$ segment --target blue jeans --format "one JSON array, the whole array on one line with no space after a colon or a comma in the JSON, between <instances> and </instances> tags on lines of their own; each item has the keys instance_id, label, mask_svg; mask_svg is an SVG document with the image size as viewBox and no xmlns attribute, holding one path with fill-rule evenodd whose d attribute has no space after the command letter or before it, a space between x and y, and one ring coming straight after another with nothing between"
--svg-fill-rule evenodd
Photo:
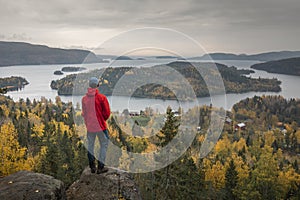
<instances>
[{"instance_id":1,"label":"blue jeans","mask_svg":"<svg viewBox=\"0 0 300 200\"><path fill-rule=\"evenodd\" d=\"M100 152L99 152L97 160L98 160L98 167L103 168L105 163L106 155L109 140L108 131L106 130L104 130L100 132L90 133L92 132L87 132L88 148L88 158L90 166L93 165L94 165L95 158L94 153L94 149L96 136L97 136L100 146Z\"/></svg>"}]
</instances>

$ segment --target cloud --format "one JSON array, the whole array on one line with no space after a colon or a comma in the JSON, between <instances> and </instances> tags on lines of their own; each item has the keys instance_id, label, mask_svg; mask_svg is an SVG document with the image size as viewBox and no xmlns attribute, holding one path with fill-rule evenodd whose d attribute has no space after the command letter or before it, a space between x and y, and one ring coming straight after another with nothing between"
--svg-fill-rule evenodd
<instances>
[{"instance_id":1,"label":"cloud","mask_svg":"<svg viewBox=\"0 0 300 200\"><path fill-rule=\"evenodd\" d=\"M44 38L46 43L52 37L63 43L64 39L67 45L71 46L70 35L62 36L64 32L85 33L87 40L92 38L88 34L98 34L98 38L100 37L104 38L109 36L100 33L107 31L116 33L134 28L151 26L156 27L163 27L175 29L183 32L197 39L201 38L211 44L222 41L223 43L218 47L231 45L237 46L242 42L243 36L248 39L250 35L259 35L275 42L279 36L286 40L287 45L283 47L281 41L276 48L286 48L291 44L291 48L295 48L300 42L297 35L300 31L300 2L297 0L228 0L224 1L210 0L198 0L176 1L167 0L163 1L147 0L118 0L114 1L104 0L89 0L80 2L71 0L58 0L48 1L30 0L8 1L0 0L0 26L5 28L0 31L0 35L9 35L20 32L31 36L34 41L37 37L41 42ZM83 39L77 38L81 43L76 45L76 37L73 45L91 46L92 45L82 44ZM235 44L226 42L226 40L235 42ZM22 34L15 37L20 39ZM250 45L256 40L252 40ZM262 46L258 47L263 50ZM258 37L257 41L261 41ZM257 45L262 45L257 42Z\"/></svg>"},{"instance_id":2,"label":"cloud","mask_svg":"<svg viewBox=\"0 0 300 200\"><path fill-rule=\"evenodd\" d=\"M93 0L77 3L75 1L67 0L41 1L35 0L23 1L25 0L15 1L2 1L0 11L1 19L7 19L7 22L13 25L19 22L34 25L44 25L52 27L54 26L59 27L70 26L89 27L100 26L104 28L115 28L131 26L162 26L167 25L175 27L179 25L191 26L210 23L217 24L231 24L235 25L240 24L249 24L266 25L276 23L278 18L282 22L295 23L299 17L298 11L300 7L299 3L294 0L278 1L280 0L254 0L250 1L238 0L215 1L207 0L199 1L195 0L185 1L149 1L151 0L141 1L137 0L115 1L102 0L102 1Z\"/></svg>"},{"instance_id":3,"label":"cloud","mask_svg":"<svg viewBox=\"0 0 300 200\"><path fill-rule=\"evenodd\" d=\"M12 25L20 23L53 27L89 27L116 28L132 26L162 26L167 25L175 27L180 26L194 26L200 24L230 25L235 26L239 24L247 26L250 25L264 26L273 25L287 25L293 23L299 24L298 20L300 16L299 12L300 4L297 0L288 0L284 1L274 0L250 0L252 1L238 0L214 1L208 0L196 1L198 0L180 1L176 2L172 1L156 1L120 0L116 1L102 0L103 1L92 0L79 3L69 0L40 1L36 0L5 1L2 0L0 11L1 19L7 19L6 23ZM284 22L284 24L277 24Z\"/></svg>"},{"instance_id":4,"label":"cloud","mask_svg":"<svg viewBox=\"0 0 300 200\"><path fill-rule=\"evenodd\" d=\"M26 33L20 33L22 34L14 33L10 35L8 35L0 34L0 39L3 40L19 41L29 41L33 38L27 36Z\"/></svg>"}]
</instances>

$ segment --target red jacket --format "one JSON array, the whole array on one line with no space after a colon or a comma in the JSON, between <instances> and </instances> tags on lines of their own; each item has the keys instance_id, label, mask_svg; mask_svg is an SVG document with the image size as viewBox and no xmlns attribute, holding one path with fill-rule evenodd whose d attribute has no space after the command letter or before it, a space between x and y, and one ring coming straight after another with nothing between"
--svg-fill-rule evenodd
<instances>
[{"instance_id":1,"label":"red jacket","mask_svg":"<svg viewBox=\"0 0 300 200\"><path fill-rule=\"evenodd\" d=\"M88 92L86 94L82 99L82 115L84 119L87 129L88 132L98 132L104 130L108 129L107 128L106 120L109 118L110 114L110 109L108 101L105 95L99 93L98 89L94 88L88 88Z\"/></svg>"}]
</instances>

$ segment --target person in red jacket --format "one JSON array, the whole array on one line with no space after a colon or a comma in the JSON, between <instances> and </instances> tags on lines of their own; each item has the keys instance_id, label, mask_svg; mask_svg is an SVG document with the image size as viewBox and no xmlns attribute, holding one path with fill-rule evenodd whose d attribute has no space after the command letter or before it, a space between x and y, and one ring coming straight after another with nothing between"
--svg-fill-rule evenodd
<instances>
[{"instance_id":1,"label":"person in red jacket","mask_svg":"<svg viewBox=\"0 0 300 200\"><path fill-rule=\"evenodd\" d=\"M87 130L88 150L88 156L89 164L92 173L103 173L109 170L104 166L109 139L107 128L106 120L110 117L110 107L107 99L105 95L99 93L98 89L99 85L99 81L96 77L92 77L89 81L89 86L88 90L86 94L82 99L82 115L84 119ZM98 166L97 171L95 164L94 147L96 135L98 139L100 144L100 150L98 158Z\"/></svg>"}]
</instances>

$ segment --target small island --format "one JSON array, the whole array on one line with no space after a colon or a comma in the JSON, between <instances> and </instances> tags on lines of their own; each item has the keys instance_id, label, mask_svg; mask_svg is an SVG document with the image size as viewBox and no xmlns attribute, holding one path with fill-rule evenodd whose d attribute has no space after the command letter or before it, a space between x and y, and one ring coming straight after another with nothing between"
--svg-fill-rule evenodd
<instances>
[{"instance_id":1,"label":"small island","mask_svg":"<svg viewBox=\"0 0 300 200\"><path fill-rule=\"evenodd\" d=\"M116 60L134 60L130 57L126 56L120 56L116 58L114 59Z\"/></svg>"},{"instance_id":2,"label":"small island","mask_svg":"<svg viewBox=\"0 0 300 200\"><path fill-rule=\"evenodd\" d=\"M55 72L54 70L54 75L63 75L65 73L61 72L63 71L57 70Z\"/></svg>"},{"instance_id":3,"label":"small island","mask_svg":"<svg viewBox=\"0 0 300 200\"><path fill-rule=\"evenodd\" d=\"M74 67L70 66L68 67L64 67L60 70L63 72L76 72L86 70L86 68L84 67Z\"/></svg>"},{"instance_id":4,"label":"small island","mask_svg":"<svg viewBox=\"0 0 300 200\"><path fill-rule=\"evenodd\" d=\"M296 57L298 58L292 58L274 61L271 61L263 63L256 64L251 66L251 68L259 70L262 70L270 73L274 73L290 75L295 75L300 76L300 57Z\"/></svg>"},{"instance_id":5,"label":"small island","mask_svg":"<svg viewBox=\"0 0 300 200\"><path fill-rule=\"evenodd\" d=\"M8 91L17 91L22 89L26 86L24 85L28 85L29 83L25 78L21 77L12 76L10 77L0 78L0 88L1 93L6 93Z\"/></svg>"},{"instance_id":6,"label":"small island","mask_svg":"<svg viewBox=\"0 0 300 200\"><path fill-rule=\"evenodd\" d=\"M243 93L252 91L263 92L280 92L281 90L280 86L281 82L276 79L267 79L261 78L257 79L244 76L254 71L248 70L239 70L235 67L227 67L226 65L215 63L193 63L176 61L168 64L144 68L124 67L120 67L101 69L96 70L86 73L82 73L78 77L75 73L58 80L53 80L51 83L51 88L57 90L59 95L82 95L85 93L88 86L88 77L94 76L99 77L100 83L99 90L106 95L112 95L127 96L132 93L132 97L166 99L177 99L179 97L185 100L189 100L189 96L187 89L181 85L181 80L175 77L173 77L174 73L170 73L170 70L165 70L166 66L175 70L181 74L183 79L187 80L194 91L197 97L206 97L212 95L208 89L205 81L202 76L210 77L210 80L214 80L217 72L212 68L216 66L223 79L226 93ZM165 77L164 81L170 85L177 92L177 96L167 87L162 85L156 83L157 77ZM122 89L115 93L115 87L121 77L126 77L127 82L122 84ZM136 88L136 85L139 85L139 81L148 79L151 78L152 83ZM214 87L214 94L218 94L222 93L222 88ZM73 89L74 85L81 85L74 91ZM199 71L203 71L200 75Z\"/></svg>"},{"instance_id":7,"label":"small island","mask_svg":"<svg viewBox=\"0 0 300 200\"><path fill-rule=\"evenodd\" d=\"M178 57L176 56L157 56L154 58L159 59L178 59Z\"/></svg>"}]
</instances>

